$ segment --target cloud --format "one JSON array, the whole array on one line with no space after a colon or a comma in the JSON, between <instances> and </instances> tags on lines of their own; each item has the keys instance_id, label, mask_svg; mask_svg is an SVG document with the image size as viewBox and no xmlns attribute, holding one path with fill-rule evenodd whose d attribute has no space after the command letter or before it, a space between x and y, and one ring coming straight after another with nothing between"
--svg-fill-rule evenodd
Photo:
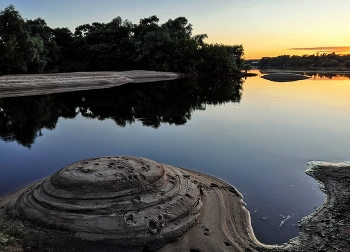
<instances>
[{"instance_id":1,"label":"cloud","mask_svg":"<svg viewBox=\"0 0 350 252\"><path fill-rule=\"evenodd\" d=\"M291 48L288 50L299 50L310 51L327 52L350 52L350 46L334 46L330 47L315 47L295 48Z\"/></svg>"}]
</instances>

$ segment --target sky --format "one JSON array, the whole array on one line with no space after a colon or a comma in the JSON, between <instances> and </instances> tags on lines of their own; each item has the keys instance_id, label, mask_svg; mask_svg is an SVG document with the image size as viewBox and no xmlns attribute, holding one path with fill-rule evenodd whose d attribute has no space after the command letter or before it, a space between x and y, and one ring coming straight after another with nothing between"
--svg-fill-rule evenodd
<instances>
[{"instance_id":1,"label":"sky","mask_svg":"<svg viewBox=\"0 0 350 252\"><path fill-rule=\"evenodd\" d=\"M208 37L204 42L232 45L243 44L246 59L259 59L266 56L272 57L285 54L298 55L334 52L338 54L350 53L350 0L214 0L151 0L145 1L135 0L10 0L0 0L0 11L12 3L21 14L23 18L32 19L40 17L44 19L51 28L62 27L67 27L73 32L78 25L95 22L107 23L119 15L123 20L127 19L137 24L140 19L154 15L160 18L160 24L183 15L193 26L193 35L206 33Z\"/></svg>"}]
</instances>

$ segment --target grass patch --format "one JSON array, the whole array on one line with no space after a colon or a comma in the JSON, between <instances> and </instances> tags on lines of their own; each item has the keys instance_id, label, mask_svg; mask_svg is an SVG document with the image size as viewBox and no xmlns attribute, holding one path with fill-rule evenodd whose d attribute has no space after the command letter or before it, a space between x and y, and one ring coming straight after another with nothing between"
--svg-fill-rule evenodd
<instances>
[{"instance_id":1,"label":"grass patch","mask_svg":"<svg viewBox=\"0 0 350 252\"><path fill-rule=\"evenodd\" d=\"M0 249L4 249L8 246L13 245L13 246L17 245L21 245L21 244L26 232L21 228L18 225L9 223L8 221L0 220Z\"/></svg>"}]
</instances>

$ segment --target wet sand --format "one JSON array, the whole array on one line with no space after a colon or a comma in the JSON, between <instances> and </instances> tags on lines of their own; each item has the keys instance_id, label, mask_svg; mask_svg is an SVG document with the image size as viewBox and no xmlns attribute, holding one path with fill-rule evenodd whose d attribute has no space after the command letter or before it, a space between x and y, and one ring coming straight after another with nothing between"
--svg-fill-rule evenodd
<instances>
[{"instance_id":1,"label":"wet sand","mask_svg":"<svg viewBox=\"0 0 350 252\"><path fill-rule=\"evenodd\" d=\"M292 240L285 246L286 250L291 251L350 251L350 168L350 162L338 163L331 163L316 161L310 162L306 173L316 179L320 188L327 196L325 203L312 214L303 218L299 226L300 231L299 236Z\"/></svg>"},{"instance_id":2,"label":"wet sand","mask_svg":"<svg viewBox=\"0 0 350 252\"><path fill-rule=\"evenodd\" d=\"M269 245L265 245L259 242L255 237L251 224L249 211L245 207L243 197L239 191L231 185L219 179L203 173L187 170L191 176L202 189L203 193L202 197L203 203L203 208L200 214L200 218L190 230L176 241L168 244L163 247L159 251L163 252L170 251L176 252L181 251L194 251L206 252L213 251L259 251L263 249L279 248L279 246Z\"/></svg>"},{"instance_id":3,"label":"wet sand","mask_svg":"<svg viewBox=\"0 0 350 252\"><path fill-rule=\"evenodd\" d=\"M99 89L108 88L121 85L128 83L139 83L161 81L170 80L182 77L181 74L169 72L162 72L138 70L132 70L134 71L112 72L83 72L65 73L43 74L13 75L0 76L0 98L21 96L38 95L66 92L85 90Z\"/></svg>"}]
</instances>

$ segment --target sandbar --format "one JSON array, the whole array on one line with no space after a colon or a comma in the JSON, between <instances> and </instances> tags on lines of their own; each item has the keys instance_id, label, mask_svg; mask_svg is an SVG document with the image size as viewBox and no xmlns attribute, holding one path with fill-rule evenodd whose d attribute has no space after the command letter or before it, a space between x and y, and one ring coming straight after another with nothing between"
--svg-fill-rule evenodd
<instances>
[{"instance_id":1,"label":"sandbar","mask_svg":"<svg viewBox=\"0 0 350 252\"><path fill-rule=\"evenodd\" d=\"M63 73L41 74L32 74L10 75L0 76L0 98L21 96L40 95L56 93L86 90L109 88L122 85L128 83L139 83L161 81L171 80L182 77L182 74L170 72L163 72L140 70L134 70L130 71L114 72L109 71L103 72L83 72Z\"/></svg>"},{"instance_id":2,"label":"sandbar","mask_svg":"<svg viewBox=\"0 0 350 252\"><path fill-rule=\"evenodd\" d=\"M310 78L310 76L300 75L302 74L286 73L271 73L267 74L260 77L275 82L286 82L302 80Z\"/></svg>"}]
</instances>

